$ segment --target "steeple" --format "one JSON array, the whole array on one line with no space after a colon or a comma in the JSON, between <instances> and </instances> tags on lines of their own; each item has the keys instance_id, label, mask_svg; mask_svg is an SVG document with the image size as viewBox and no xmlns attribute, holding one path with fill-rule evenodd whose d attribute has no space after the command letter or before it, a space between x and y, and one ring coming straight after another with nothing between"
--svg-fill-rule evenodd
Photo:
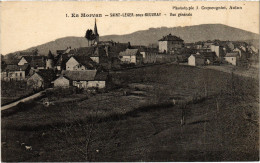
<instances>
[{"instance_id":1,"label":"steeple","mask_svg":"<svg viewBox=\"0 0 260 163\"><path fill-rule=\"evenodd\" d=\"M96 23L96 18L95 20L94 33L96 36L99 36Z\"/></svg>"},{"instance_id":2,"label":"steeple","mask_svg":"<svg viewBox=\"0 0 260 163\"><path fill-rule=\"evenodd\" d=\"M96 23L96 18L95 21L94 31L95 39L95 44L98 44L99 40L99 36Z\"/></svg>"}]
</instances>

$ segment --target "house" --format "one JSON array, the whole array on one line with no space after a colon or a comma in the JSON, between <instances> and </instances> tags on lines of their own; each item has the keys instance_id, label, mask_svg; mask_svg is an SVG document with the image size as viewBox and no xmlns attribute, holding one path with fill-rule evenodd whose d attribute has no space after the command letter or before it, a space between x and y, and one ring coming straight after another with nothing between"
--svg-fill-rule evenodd
<instances>
[{"instance_id":1,"label":"house","mask_svg":"<svg viewBox=\"0 0 260 163\"><path fill-rule=\"evenodd\" d=\"M86 56L72 56L66 63L66 70L75 71L76 71L93 70L97 68L97 65L96 64L90 57Z\"/></svg>"},{"instance_id":2,"label":"house","mask_svg":"<svg viewBox=\"0 0 260 163\"><path fill-rule=\"evenodd\" d=\"M133 46L130 48L137 49L138 49L143 58L143 63L155 63L156 61L156 56L158 53L158 49L156 48L151 48L143 46Z\"/></svg>"},{"instance_id":3,"label":"house","mask_svg":"<svg viewBox=\"0 0 260 163\"><path fill-rule=\"evenodd\" d=\"M75 86L79 88L87 89L88 87L88 81L94 81L97 71L98 70L91 70L79 71L64 70L61 74L70 80L71 80L72 86Z\"/></svg>"},{"instance_id":4,"label":"house","mask_svg":"<svg viewBox=\"0 0 260 163\"><path fill-rule=\"evenodd\" d=\"M227 62L233 65L237 65L238 60L239 56L239 53L238 52L234 52L232 53L227 53L225 57L224 57Z\"/></svg>"},{"instance_id":5,"label":"house","mask_svg":"<svg viewBox=\"0 0 260 163\"><path fill-rule=\"evenodd\" d=\"M47 70L40 70L36 72L28 78L27 83L28 86L33 88L37 90L41 89L45 89L46 88L51 87L51 83L54 79L55 78L55 74L53 70L49 69Z\"/></svg>"},{"instance_id":6,"label":"house","mask_svg":"<svg viewBox=\"0 0 260 163\"><path fill-rule=\"evenodd\" d=\"M188 59L188 65L193 66L200 66L204 65L204 60L205 60L203 56L199 54L192 54Z\"/></svg>"},{"instance_id":7,"label":"house","mask_svg":"<svg viewBox=\"0 0 260 163\"><path fill-rule=\"evenodd\" d=\"M184 40L183 40L179 37L169 34L169 35L163 37L162 39L158 40L159 44L159 53L175 53L173 52L177 49L183 48L184 46Z\"/></svg>"},{"instance_id":8,"label":"house","mask_svg":"<svg viewBox=\"0 0 260 163\"><path fill-rule=\"evenodd\" d=\"M30 66L27 64L23 64L25 65L6 65L6 66L3 71L2 69L1 76L1 80L3 80L8 81L13 80L17 81L26 80L26 78L28 75L30 70Z\"/></svg>"},{"instance_id":9,"label":"house","mask_svg":"<svg viewBox=\"0 0 260 163\"><path fill-rule=\"evenodd\" d=\"M54 85L54 87L59 87L66 88L72 85L71 80L67 77L62 75L60 76L56 79L53 81Z\"/></svg>"},{"instance_id":10,"label":"house","mask_svg":"<svg viewBox=\"0 0 260 163\"><path fill-rule=\"evenodd\" d=\"M18 65L20 65L29 64L32 69L45 69L46 67L46 57L44 56L21 56L23 57L19 60Z\"/></svg>"},{"instance_id":11,"label":"house","mask_svg":"<svg viewBox=\"0 0 260 163\"><path fill-rule=\"evenodd\" d=\"M133 63L137 65L142 63L143 62L143 58L138 49L127 49L124 51L119 53L119 57L121 61L121 62L126 63L128 64Z\"/></svg>"}]
</instances>

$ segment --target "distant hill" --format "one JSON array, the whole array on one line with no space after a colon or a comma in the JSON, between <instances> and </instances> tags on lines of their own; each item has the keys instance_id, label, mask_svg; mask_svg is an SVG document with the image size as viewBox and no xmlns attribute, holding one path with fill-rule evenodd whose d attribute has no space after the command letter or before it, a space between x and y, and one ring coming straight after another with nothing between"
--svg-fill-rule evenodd
<instances>
[{"instance_id":1,"label":"distant hill","mask_svg":"<svg viewBox=\"0 0 260 163\"><path fill-rule=\"evenodd\" d=\"M138 31L130 34L122 35L111 35L103 36L99 39L102 41L107 41L112 40L118 42L131 42L131 45L143 45L158 44L158 40L163 36L170 33L174 35L179 36L187 43L199 41L214 40L214 39L236 41L245 41L253 43L257 48L259 45L259 34L254 33L243 30L236 28L220 24L203 24L201 25L169 28L165 27L157 28L151 28L147 30ZM38 49L40 54L47 55L49 50L56 54L56 50L62 49L66 49L68 47L75 48L84 47L88 46L88 41L83 37L65 37L34 47L33 47L23 51L31 51L36 48Z\"/></svg>"},{"instance_id":2,"label":"distant hill","mask_svg":"<svg viewBox=\"0 0 260 163\"><path fill-rule=\"evenodd\" d=\"M157 44L158 40L162 38L162 36L166 35L170 33L174 35L179 36L187 43L189 43L199 41L203 41L212 40L216 39L221 40L240 41L245 40L259 40L259 35L254 33L243 30L236 28L220 24L204 24L202 25L191 26L181 27L177 27L169 28L165 27L157 28L151 28L147 30L139 31L130 34L124 35L112 35L104 36L100 39L103 40L112 40L122 42L131 42L132 45L142 45Z\"/></svg>"}]
</instances>

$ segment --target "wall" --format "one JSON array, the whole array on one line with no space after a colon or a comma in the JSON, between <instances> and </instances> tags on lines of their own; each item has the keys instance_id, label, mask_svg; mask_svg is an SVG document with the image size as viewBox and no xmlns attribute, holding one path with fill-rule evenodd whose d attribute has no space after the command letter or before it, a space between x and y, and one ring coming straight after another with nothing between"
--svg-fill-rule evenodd
<instances>
[{"instance_id":1,"label":"wall","mask_svg":"<svg viewBox=\"0 0 260 163\"><path fill-rule=\"evenodd\" d=\"M215 52L218 58L219 56L220 58L219 47L219 46L214 45L210 45L210 47L211 51Z\"/></svg>"},{"instance_id":2,"label":"wall","mask_svg":"<svg viewBox=\"0 0 260 163\"><path fill-rule=\"evenodd\" d=\"M51 59L46 59L46 69L52 69L54 65L53 60Z\"/></svg>"},{"instance_id":3,"label":"wall","mask_svg":"<svg viewBox=\"0 0 260 163\"><path fill-rule=\"evenodd\" d=\"M136 65L136 56L123 56L121 59L122 62L131 63L135 63Z\"/></svg>"},{"instance_id":4,"label":"wall","mask_svg":"<svg viewBox=\"0 0 260 163\"><path fill-rule=\"evenodd\" d=\"M72 56L67 62L66 65L66 70L73 70L73 67L79 64Z\"/></svg>"},{"instance_id":5,"label":"wall","mask_svg":"<svg viewBox=\"0 0 260 163\"><path fill-rule=\"evenodd\" d=\"M192 54L188 59L188 65L195 66L196 66L195 59L195 58Z\"/></svg>"},{"instance_id":6,"label":"wall","mask_svg":"<svg viewBox=\"0 0 260 163\"><path fill-rule=\"evenodd\" d=\"M90 57L94 62L99 63L99 57Z\"/></svg>"},{"instance_id":7,"label":"wall","mask_svg":"<svg viewBox=\"0 0 260 163\"><path fill-rule=\"evenodd\" d=\"M105 88L106 84L106 82L104 81L88 81L87 86L89 88L96 87L94 88L99 88L100 89Z\"/></svg>"},{"instance_id":8,"label":"wall","mask_svg":"<svg viewBox=\"0 0 260 163\"><path fill-rule=\"evenodd\" d=\"M77 71L86 70L85 66L78 64L71 68L72 70Z\"/></svg>"},{"instance_id":9,"label":"wall","mask_svg":"<svg viewBox=\"0 0 260 163\"><path fill-rule=\"evenodd\" d=\"M74 81L73 80L72 85L77 87L79 88L83 88L86 89L87 87L87 81Z\"/></svg>"},{"instance_id":10,"label":"wall","mask_svg":"<svg viewBox=\"0 0 260 163\"><path fill-rule=\"evenodd\" d=\"M24 58L20 58L22 59L18 62L18 65L23 65L27 63L28 63Z\"/></svg>"},{"instance_id":11,"label":"wall","mask_svg":"<svg viewBox=\"0 0 260 163\"><path fill-rule=\"evenodd\" d=\"M225 59L227 62L232 64L233 65L237 65L237 58L235 57L225 57Z\"/></svg>"},{"instance_id":12,"label":"wall","mask_svg":"<svg viewBox=\"0 0 260 163\"><path fill-rule=\"evenodd\" d=\"M40 88L44 88L44 82L42 78L36 73L30 77L27 81L27 85L37 89Z\"/></svg>"},{"instance_id":13,"label":"wall","mask_svg":"<svg viewBox=\"0 0 260 163\"><path fill-rule=\"evenodd\" d=\"M70 81L67 79L63 77L60 77L54 81L54 87L69 87L70 85Z\"/></svg>"},{"instance_id":14,"label":"wall","mask_svg":"<svg viewBox=\"0 0 260 163\"><path fill-rule=\"evenodd\" d=\"M159 53L164 53L166 50L166 54L168 52L167 45L167 41L159 41Z\"/></svg>"}]
</instances>

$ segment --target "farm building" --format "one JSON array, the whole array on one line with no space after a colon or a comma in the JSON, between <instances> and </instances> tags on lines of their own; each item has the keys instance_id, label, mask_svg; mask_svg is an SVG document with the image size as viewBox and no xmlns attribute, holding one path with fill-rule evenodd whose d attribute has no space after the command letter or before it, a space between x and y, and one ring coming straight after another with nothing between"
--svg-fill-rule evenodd
<instances>
[{"instance_id":1,"label":"farm building","mask_svg":"<svg viewBox=\"0 0 260 163\"><path fill-rule=\"evenodd\" d=\"M143 58L138 49L127 49L124 51L119 53L119 55L121 62L126 63L128 64L133 63L137 65L137 64L141 64L143 62Z\"/></svg>"},{"instance_id":2,"label":"farm building","mask_svg":"<svg viewBox=\"0 0 260 163\"><path fill-rule=\"evenodd\" d=\"M70 86L71 84L71 83L70 79L65 76L62 76L62 75L53 81L54 85L54 87L61 87L66 88Z\"/></svg>"},{"instance_id":3,"label":"farm building","mask_svg":"<svg viewBox=\"0 0 260 163\"><path fill-rule=\"evenodd\" d=\"M105 88L107 83L106 84L108 77L108 73L106 72L99 72L101 73L97 73L93 81L88 81L87 87L90 88L94 88L92 87L100 89Z\"/></svg>"},{"instance_id":4,"label":"farm building","mask_svg":"<svg viewBox=\"0 0 260 163\"><path fill-rule=\"evenodd\" d=\"M158 49L156 48L150 48L143 46L132 46L133 49L138 49L141 54L142 54L143 58L143 63L155 63L156 61L156 56L158 52Z\"/></svg>"},{"instance_id":5,"label":"farm building","mask_svg":"<svg viewBox=\"0 0 260 163\"><path fill-rule=\"evenodd\" d=\"M95 70L88 70L84 71L62 71L62 73L63 77L59 77L58 79L60 80L56 81L57 79L54 81L54 85L55 87L55 82L67 87L71 82L72 86L76 86L76 87L85 89L94 87L95 88L100 88L98 89L105 88L106 86L107 79L108 77L108 73L104 72L97 73L97 71Z\"/></svg>"},{"instance_id":6,"label":"farm building","mask_svg":"<svg viewBox=\"0 0 260 163\"><path fill-rule=\"evenodd\" d=\"M32 69L37 69L37 70L41 69L45 69L46 67L46 57L44 56L24 56L19 60L18 65L20 65L29 64Z\"/></svg>"},{"instance_id":7,"label":"farm building","mask_svg":"<svg viewBox=\"0 0 260 163\"><path fill-rule=\"evenodd\" d=\"M205 61L204 57L198 54L192 54L188 59L188 65L193 66L200 66L204 65L204 59Z\"/></svg>"},{"instance_id":8,"label":"farm building","mask_svg":"<svg viewBox=\"0 0 260 163\"><path fill-rule=\"evenodd\" d=\"M28 75L30 70L30 66L27 64L23 64L25 65L6 65L6 67L2 70L1 75L1 80L9 81L12 80L20 81L21 80L26 80L26 78Z\"/></svg>"},{"instance_id":9,"label":"farm building","mask_svg":"<svg viewBox=\"0 0 260 163\"><path fill-rule=\"evenodd\" d=\"M43 89L47 88L51 86L51 82L54 80L55 76L55 74L53 70L49 69L50 70L40 70L36 72L34 72L34 74L29 77L27 81L27 85L33 88L38 90L39 89Z\"/></svg>"},{"instance_id":10,"label":"farm building","mask_svg":"<svg viewBox=\"0 0 260 163\"><path fill-rule=\"evenodd\" d=\"M227 62L231 64L236 66L238 61L239 55L239 53L235 52L233 53L227 53L225 57L224 57Z\"/></svg>"},{"instance_id":11,"label":"farm building","mask_svg":"<svg viewBox=\"0 0 260 163\"><path fill-rule=\"evenodd\" d=\"M96 68L96 64L90 57L86 56L72 56L66 63L66 70L75 71L90 70L94 70Z\"/></svg>"}]
</instances>

